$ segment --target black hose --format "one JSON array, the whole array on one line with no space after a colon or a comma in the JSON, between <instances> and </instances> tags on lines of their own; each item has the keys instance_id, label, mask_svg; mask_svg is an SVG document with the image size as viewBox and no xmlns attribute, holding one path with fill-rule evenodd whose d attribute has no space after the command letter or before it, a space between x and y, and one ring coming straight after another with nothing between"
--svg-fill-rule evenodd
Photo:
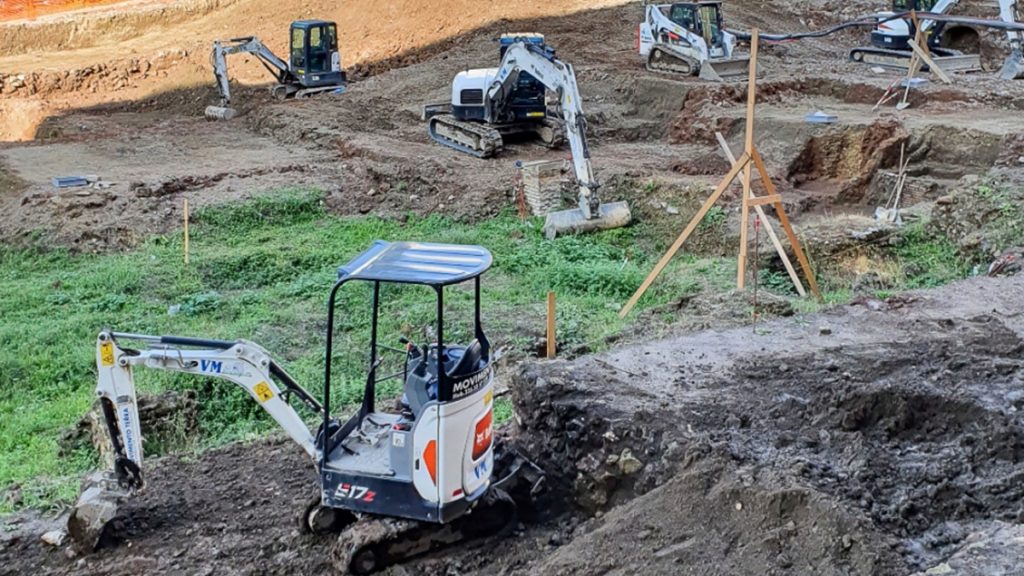
<instances>
[{"instance_id":1,"label":"black hose","mask_svg":"<svg viewBox=\"0 0 1024 576\"><path fill-rule=\"evenodd\" d=\"M879 18L874 15L863 16L827 29L800 33L770 34L759 33L759 40L770 43L824 37L848 29L858 27L874 27L881 23L899 19L911 18L914 13L909 11L894 14L885 18ZM1011 31L1024 31L1024 24L1013 22L1005 22L998 20L957 16L926 12L915 12L919 21L925 20L974 26ZM749 41L752 36L751 32L728 30L740 40Z\"/></svg>"}]
</instances>

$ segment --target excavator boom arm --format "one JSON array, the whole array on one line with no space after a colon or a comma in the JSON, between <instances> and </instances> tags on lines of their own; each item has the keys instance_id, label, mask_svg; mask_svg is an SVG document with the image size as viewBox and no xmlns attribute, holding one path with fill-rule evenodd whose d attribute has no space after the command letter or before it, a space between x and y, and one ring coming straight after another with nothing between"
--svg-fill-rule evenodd
<instances>
[{"instance_id":1,"label":"excavator boom arm","mask_svg":"<svg viewBox=\"0 0 1024 576\"><path fill-rule=\"evenodd\" d=\"M96 393L103 406L103 411L114 449L115 469L122 483L132 487L141 485L141 467L143 459L142 439L133 373L134 366L187 373L228 380L243 388L282 428L299 445L312 457L316 456L315 438L308 427L287 400L288 394L295 394L313 411L322 413L322 407L272 360L261 347L248 341L227 342L116 333L105 331L98 335L96 356L98 373ZM117 342L118 337L152 343L155 347L138 350L123 348ZM274 376L283 383L283 392L276 382Z\"/></svg>"},{"instance_id":2,"label":"excavator boom arm","mask_svg":"<svg viewBox=\"0 0 1024 576\"><path fill-rule=\"evenodd\" d=\"M585 202L595 209L599 202L596 192L599 185L594 175L586 138L586 121L574 71L571 65L558 59L550 52L541 47L524 42L516 42L507 48L498 73L486 96L485 107L488 122L494 122L495 111L504 106L516 83L519 73L526 72L543 84L546 88L558 94L561 110L568 134L575 175L580 186L581 206Z\"/></svg>"},{"instance_id":3,"label":"excavator boom arm","mask_svg":"<svg viewBox=\"0 0 1024 576\"><path fill-rule=\"evenodd\" d=\"M291 73L287 63L272 52L256 37L236 38L225 42L214 41L211 56L211 61L221 100L222 106L229 106L231 97L227 67L226 56L239 53L248 53L256 55L268 70L275 74L279 83L283 83Z\"/></svg>"}]
</instances>

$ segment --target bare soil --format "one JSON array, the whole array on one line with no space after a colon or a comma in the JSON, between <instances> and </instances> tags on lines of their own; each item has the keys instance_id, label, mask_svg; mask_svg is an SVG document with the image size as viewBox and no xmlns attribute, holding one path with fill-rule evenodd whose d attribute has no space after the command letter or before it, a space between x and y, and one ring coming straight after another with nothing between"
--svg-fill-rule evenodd
<instances>
[{"instance_id":1,"label":"bare soil","mask_svg":"<svg viewBox=\"0 0 1024 576\"><path fill-rule=\"evenodd\" d=\"M37 46L40 51L12 48L1 58L0 140L0 160L27 185L0 193L0 238L12 243L41 242L89 252L130 247L148 235L178 229L183 197L196 206L233 200L291 185L327 190L334 213L395 215L438 212L471 220L488 217L510 203L515 160L562 159L567 150L550 151L528 144L513 144L496 160L473 159L431 143L419 118L421 105L447 99L451 77L462 68L492 65L498 59L493 37L507 30L539 30L577 70L588 113L593 157L599 178L633 183L615 188L616 197L642 204L645 181L663 182L668 190L699 190L713 185L728 168L713 135L722 130L735 150L742 144L745 86L741 83L715 84L646 73L632 47L640 5L610 1L595 6L566 1L520 5L513 13L496 5L481 9L453 1L427 15L416 2L368 6L305 5L294 12L263 9L262 0L187 3L164 8L147 2L134 11L88 13L73 34L70 17L1 28L20 46ZM957 77L952 87L934 81L912 94L912 109L897 114L889 104L876 113L870 109L897 74L876 74L844 60L845 51L863 38L846 33L832 39L766 46L761 57L766 72L759 86L757 141L785 196L791 215L854 211L868 214L889 196L901 145L906 144L912 159L907 204L936 199L963 175L1024 168L1015 159L998 158L1024 128L1019 114L1024 98L986 73ZM268 77L245 55L230 63L233 77L241 81L234 99L243 116L231 122L201 122L202 108L216 100L206 59L210 39L256 32L273 47L283 45L288 22L299 15L332 17L341 25L346 64L357 80L347 93L298 102L274 103L262 88ZM811 2L804 13L741 2L729 6L726 16L733 27L795 30L807 25L822 25L873 10L869 2L847 4ZM116 185L93 193L53 190L51 177L93 173ZM840 116L840 126L806 125L802 116L819 108Z\"/></svg>"},{"instance_id":2,"label":"bare soil","mask_svg":"<svg viewBox=\"0 0 1024 576\"><path fill-rule=\"evenodd\" d=\"M550 490L513 536L470 544L390 569L390 574L618 574L643 566L646 574L908 574L947 565L958 575L1013 574L1024 561L1020 536L1024 435L1021 386L1024 382L1024 276L998 279L981 278L875 305L852 305L809 316L735 329L710 331L636 345L575 361L527 362L513 376L517 444L547 470ZM150 468L148 489L131 501L105 548L87 557L71 557L39 540L40 521L28 518L4 531L0 544L0 574L103 574L176 573L279 574L328 572L331 539L300 535L292 519L315 489L312 467L300 449L281 439L232 446L194 459L162 458Z\"/></svg>"}]
</instances>

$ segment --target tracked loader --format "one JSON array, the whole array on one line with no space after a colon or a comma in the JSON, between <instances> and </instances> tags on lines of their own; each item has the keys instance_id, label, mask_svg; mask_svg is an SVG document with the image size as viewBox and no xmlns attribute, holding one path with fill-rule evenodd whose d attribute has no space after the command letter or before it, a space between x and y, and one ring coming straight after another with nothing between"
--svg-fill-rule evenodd
<instances>
[{"instance_id":1,"label":"tracked loader","mask_svg":"<svg viewBox=\"0 0 1024 576\"><path fill-rule=\"evenodd\" d=\"M697 75L702 79L716 81L745 77L749 69L749 56L735 56L736 36L726 31L723 25L721 3L716 1L645 5L645 20L638 25L636 47L648 70L656 72L689 76Z\"/></svg>"}]
</instances>

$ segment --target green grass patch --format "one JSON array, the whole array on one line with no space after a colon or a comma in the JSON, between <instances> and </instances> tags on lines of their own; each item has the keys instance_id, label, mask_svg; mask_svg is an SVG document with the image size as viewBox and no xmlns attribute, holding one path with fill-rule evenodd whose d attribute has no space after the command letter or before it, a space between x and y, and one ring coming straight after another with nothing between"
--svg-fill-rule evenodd
<instances>
[{"instance_id":1,"label":"green grass patch","mask_svg":"<svg viewBox=\"0 0 1024 576\"><path fill-rule=\"evenodd\" d=\"M404 222L372 217L345 219L325 214L320 193L293 190L254 200L199 210L193 218L190 267L183 266L181 235L154 237L138 249L124 254L72 255L65 252L0 248L0 385L6 394L0 404L0 513L21 506L42 506L74 497L80 473L98 464L89 449L58 456L58 437L91 406L95 381L95 336L102 329L154 334L177 334L222 339L244 338L260 343L315 395L321 393L327 297L339 267L378 239L482 244L493 252L496 264L483 281L484 321L493 342L526 351L532 334L542 333L546 292L558 292L560 340L563 346L581 344L596 350L623 325L616 312L661 255L650 248L655 232L643 224L599 234L544 240L539 218L522 222L512 212L472 225L440 217L410 217ZM136 372L136 384L144 391L196 389L199 400L200 440L196 449L259 436L276 427L249 397L226 381L141 369ZM332 367L336 376L335 410L359 400L364 380L369 332L369 286L352 286L341 293ZM721 260L677 256L641 303L641 308L661 305L683 294L728 283L735 270ZM419 328L434 321L433 295L423 287L385 287L380 331L382 343L394 345L401 333L419 340ZM471 338L472 292L454 287L448 291L448 341ZM511 406L506 399L496 405L499 417L509 418ZM2 495L18 490L22 495L18 505ZM381 394L396 393L395 384ZM163 446L146 446L154 454Z\"/></svg>"}]
</instances>

